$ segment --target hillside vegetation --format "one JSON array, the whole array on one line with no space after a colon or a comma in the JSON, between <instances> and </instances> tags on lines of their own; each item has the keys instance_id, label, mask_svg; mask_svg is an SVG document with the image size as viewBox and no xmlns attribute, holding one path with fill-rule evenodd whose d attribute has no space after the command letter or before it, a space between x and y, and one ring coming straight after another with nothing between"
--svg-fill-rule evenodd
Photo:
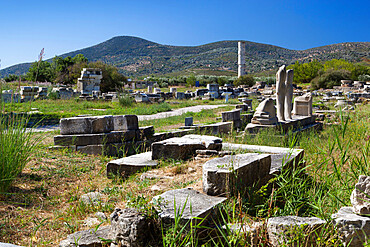
<instances>
[{"instance_id":1,"label":"hillside vegetation","mask_svg":"<svg viewBox=\"0 0 370 247\"><path fill-rule=\"evenodd\" d=\"M236 75L237 67L237 41L223 41L197 46L174 46L158 44L144 39L128 36L119 36L93 46L61 55L61 57L74 56L78 54L82 54L90 61L95 61L99 60L117 66L120 72L129 77L138 77L150 75L161 75L178 72L187 73L193 73L196 71L213 71L217 73L222 70ZM308 62L316 59L319 61L325 61L333 59L344 59L350 62L370 61L370 42L355 42L330 45L300 51L287 49L276 46L246 41L247 72L252 73L268 70L273 70L283 64L292 64L297 61L302 62ZM19 64L0 71L0 76L5 76L11 74L22 74L27 72L30 64Z\"/></svg>"}]
</instances>

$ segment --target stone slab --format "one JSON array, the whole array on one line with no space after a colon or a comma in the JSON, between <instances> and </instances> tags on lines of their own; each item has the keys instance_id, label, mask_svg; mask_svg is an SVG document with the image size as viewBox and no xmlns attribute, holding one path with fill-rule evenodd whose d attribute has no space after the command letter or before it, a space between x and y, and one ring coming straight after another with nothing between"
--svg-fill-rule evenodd
<instances>
[{"instance_id":1,"label":"stone slab","mask_svg":"<svg viewBox=\"0 0 370 247\"><path fill-rule=\"evenodd\" d=\"M222 139L217 137L212 136L198 135L188 135L178 138L177 137L158 142L154 142L152 145L152 160L163 159L170 159L168 158L177 159L186 159L190 158L194 156L197 150L207 149L214 150L221 150L222 146Z\"/></svg>"},{"instance_id":2,"label":"stone slab","mask_svg":"<svg viewBox=\"0 0 370 247\"><path fill-rule=\"evenodd\" d=\"M241 109L235 109L235 110L223 112L221 113L222 115L222 122L226 122L231 121L240 120L240 117Z\"/></svg>"},{"instance_id":3,"label":"stone slab","mask_svg":"<svg viewBox=\"0 0 370 247\"><path fill-rule=\"evenodd\" d=\"M234 194L237 192L245 193L246 187L252 186L265 177L269 175L271 163L271 156L267 154L247 153L249 154L228 155L220 158L216 158L208 161L203 165L203 190L206 194L214 196L219 195Z\"/></svg>"},{"instance_id":4,"label":"stone slab","mask_svg":"<svg viewBox=\"0 0 370 247\"><path fill-rule=\"evenodd\" d=\"M114 126L114 130L118 131L127 130L137 130L139 129L138 122L138 117L135 115L114 115L113 118Z\"/></svg>"},{"instance_id":5,"label":"stone slab","mask_svg":"<svg viewBox=\"0 0 370 247\"><path fill-rule=\"evenodd\" d=\"M133 140L136 136L136 130L128 130L126 131L113 131L108 133L88 134L65 135L54 136L54 145L62 145L60 146L73 145L81 146L88 145L92 145L108 143L117 143L129 141Z\"/></svg>"},{"instance_id":6,"label":"stone slab","mask_svg":"<svg viewBox=\"0 0 370 247\"><path fill-rule=\"evenodd\" d=\"M353 207L343 207L336 213L331 216L333 220L335 226L339 234L341 235L343 244L346 246L356 247L357 246L364 246L365 241L369 241L370 237L370 217L365 216L361 216L354 213Z\"/></svg>"},{"instance_id":7,"label":"stone slab","mask_svg":"<svg viewBox=\"0 0 370 247\"><path fill-rule=\"evenodd\" d=\"M102 226L104 227L99 227L97 230L93 229L82 231L76 232L72 234L68 235L67 239L61 241L59 247L65 247L86 246L103 246L104 243L102 239L106 239L108 240L112 239L113 235L112 234L111 226Z\"/></svg>"},{"instance_id":8,"label":"stone slab","mask_svg":"<svg viewBox=\"0 0 370 247\"><path fill-rule=\"evenodd\" d=\"M186 130L182 130L167 132L154 133L152 137L149 139L153 142L156 142L161 141L175 137L181 137L190 134L195 131L193 129L190 129Z\"/></svg>"},{"instance_id":9,"label":"stone slab","mask_svg":"<svg viewBox=\"0 0 370 247\"><path fill-rule=\"evenodd\" d=\"M264 129L273 129L287 131L292 129L294 130L302 128L307 125L311 125L315 123L315 116L313 115L311 116L292 116L291 120L284 121L284 122L280 121L276 124L266 125L261 124L249 123L246 128L245 131L251 133L256 133L261 130Z\"/></svg>"},{"instance_id":10,"label":"stone slab","mask_svg":"<svg viewBox=\"0 0 370 247\"><path fill-rule=\"evenodd\" d=\"M204 125L189 126L188 128L191 128L198 132L202 133L203 134L217 135L220 134L228 134L231 132L233 124L233 122L219 122L219 123Z\"/></svg>"},{"instance_id":11,"label":"stone slab","mask_svg":"<svg viewBox=\"0 0 370 247\"><path fill-rule=\"evenodd\" d=\"M143 126L138 128L140 129L136 130L136 140L141 141L139 140L147 139L151 139L153 136L155 132L154 127L152 126Z\"/></svg>"},{"instance_id":12,"label":"stone slab","mask_svg":"<svg viewBox=\"0 0 370 247\"><path fill-rule=\"evenodd\" d=\"M11 243L1 243L0 241L0 247L22 247L22 246L10 244Z\"/></svg>"},{"instance_id":13,"label":"stone slab","mask_svg":"<svg viewBox=\"0 0 370 247\"><path fill-rule=\"evenodd\" d=\"M154 167L158 165L157 161L153 160L152 159L152 152L144 152L146 153L142 153L130 156L115 160L109 162L106 167L107 177L112 178L112 174L117 174L121 176L122 177L127 177L139 171L144 168L149 167Z\"/></svg>"},{"instance_id":14,"label":"stone slab","mask_svg":"<svg viewBox=\"0 0 370 247\"><path fill-rule=\"evenodd\" d=\"M239 144L227 143L223 143L223 150L231 150L240 152L241 151L245 152L245 151L253 153L259 152L258 153L271 154L271 164L270 173L268 177L272 178L275 174L279 174L281 171L283 166L290 167L294 166L303 165L302 162L304 155L304 149L293 149L278 147L263 146L255 145Z\"/></svg>"},{"instance_id":15,"label":"stone slab","mask_svg":"<svg viewBox=\"0 0 370 247\"><path fill-rule=\"evenodd\" d=\"M80 146L76 146L76 151L86 154L93 155L119 156L121 157L124 156L132 155L137 153L144 152L150 149L150 145L149 143L145 141L131 142L127 142L102 144L92 145Z\"/></svg>"},{"instance_id":16,"label":"stone slab","mask_svg":"<svg viewBox=\"0 0 370 247\"><path fill-rule=\"evenodd\" d=\"M95 116L93 117L80 117L66 118L62 118L60 121L61 135L81 134L85 134L104 133L110 132L114 130L113 116Z\"/></svg>"},{"instance_id":17,"label":"stone slab","mask_svg":"<svg viewBox=\"0 0 370 247\"><path fill-rule=\"evenodd\" d=\"M153 198L153 202L156 208L159 213L160 218L165 222L169 223L174 221L176 215L183 220L190 220L195 218L193 217L206 218L208 219L204 221L212 221L211 219L218 220L214 217L218 215L219 210L220 209L216 208L228 199L224 197L214 197L203 194L190 188L181 189L171 190L164 193Z\"/></svg>"},{"instance_id":18,"label":"stone slab","mask_svg":"<svg viewBox=\"0 0 370 247\"><path fill-rule=\"evenodd\" d=\"M304 244L301 246L314 246L315 241L321 228L326 224L326 221L316 217L309 217L287 216L282 216L280 217L273 217L268 219L267 228L268 235L271 242L273 246L282 246L289 241L292 246L299 246L299 242L293 242L299 240L304 241L304 243L300 242L300 244ZM299 239L299 234L303 239ZM304 235L304 237L301 236Z\"/></svg>"}]
</instances>

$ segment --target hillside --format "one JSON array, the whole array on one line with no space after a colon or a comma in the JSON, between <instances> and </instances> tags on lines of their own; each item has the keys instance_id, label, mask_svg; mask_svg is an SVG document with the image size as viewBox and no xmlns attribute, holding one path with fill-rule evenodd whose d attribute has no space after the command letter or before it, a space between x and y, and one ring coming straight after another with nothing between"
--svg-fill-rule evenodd
<instances>
[{"instance_id":1,"label":"hillside","mask_svg":"<svg viewBox=\"0 0 370 247\"><path fill-rule=\"evenodd\" d=\"M196 70L227 71L236 75L237 67L237 41L223 41L197 46L175 46L163 45L139 38L128 36L119 36L93 46L61 55L62 57L71 56L81 53L91 61L101 60L108 63L116 65L125 76L134 77L156 74L158 75L179 72L187 72ZM257 43L246 41L247 72L258 72L273 69L283 64L290 64L299 61L306 62L315 59L326 61L335 58L339 59L342 58L352 62L356 62L366 59L370 59L370 42L356 42L335 44L304 50L291 50L271 45ZM5 76L9 74L21 74L26 72L31 64L25 63L12 66L4 69L0 71L0 76Z\"/></svg>"}]
</instances>

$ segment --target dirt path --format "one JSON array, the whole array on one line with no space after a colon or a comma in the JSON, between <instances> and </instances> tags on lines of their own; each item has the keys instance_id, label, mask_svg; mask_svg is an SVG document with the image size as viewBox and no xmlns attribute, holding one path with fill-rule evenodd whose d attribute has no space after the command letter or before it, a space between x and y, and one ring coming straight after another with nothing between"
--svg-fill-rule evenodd
<instances>
[{"instance_id":1,"label":"dirt path","mask_svg":"<svg viewBox=\"0 0 370 247\"><path fill-rule=\"evenodd\" d=\"M178 116L183 114L187 112L199 112L203 110L214 109L221 107L228 106L226 105L196 105L198 106L184 107L186 108L175 109L171 111L158 113L157 114L149 115L138 115L138 120L140 121L145 120L149 120L165 118L174 116Z\"/></svg>"}]
</instances>

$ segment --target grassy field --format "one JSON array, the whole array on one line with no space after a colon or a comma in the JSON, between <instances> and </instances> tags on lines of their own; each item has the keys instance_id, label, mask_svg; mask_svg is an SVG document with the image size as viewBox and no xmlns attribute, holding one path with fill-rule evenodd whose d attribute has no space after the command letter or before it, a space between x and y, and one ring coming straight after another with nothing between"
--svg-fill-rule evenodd
<instances>
[{"instance_id":1,"label":"grassy field","mask_svg":"<svg viewBox=\"0 0 370 247\"><path fill-rule=\"evenodd\" d=\"M78 154L67 150L58 151L49 149L57 132L39 133L42 137L42 141L21 174L15 180L8 192L1 195L0 206L0 242L8 242L25 246L56 246L70 233L91 228L85 224L85 218L94 217L96 212L103 212L108 216L117 207L136 207L156 217L150 203L152 197L171 189L185 188L189 186L202 191L202 166L208 159L186 161L166 160L160 162L159 168L148 171L160 176L170 176L174 179L140 179L141 173L136 174L125 180L105 178L105 166L111 157ZM350 195L360 174L370 175L369 145L370 133L370 105L359 106L354 113L339 114L320 133L308 132L298 135L291 133L285 137L275 137L279 133L263 132L254 137L243 136L238 133L222 136L224 142L228 142L299 148L305 149L305 167L281 174L269 182L268 186L260 188L250 188L249 197L230 197L225 207L231 217L224 221L233 222L265 221L268 217L288 215L316 216L329 220L332 213L336 212L340 207L350 205ZM183 125L184 116L193 116L195 123L211 123L220 115L220 111L230 108L203 111L198 113L187 113L181 116L158 120L141 122L140 125L154 125L157 132ZM323 233L317 246L336 246L341 245L334 230L329 230ZM82 194L97 191L104 195L102 203L95 205L87 205L79 201ZM162 233L162 238L152 242L163 246L162 241L180 246L173 237L173 232L179 235L179 229ZM230 236L229 242L243 241L243 236ZM266 243L265 232L258 236L259 243ZM193 242L193 246L198 246L197 241L189 239L188 243ZM109 225L108 221L102 220L101 225ZM180 240L190 235L181 234ZM215 246L211 241L204 246ZM60 108L64 107L61 101Z\"/></svg>"},{"instance_id":2,"label":"grassy field","mask_svg":"<svg viewBox=\"0 0 370 247\"><path fill-rule=\"evenodd\" d=\"M150 115L175 109L198 105L219 104L225 104L224 100L216 100L212 101L206 100L168 100L163 103L154 103L150 104L144 103L133 103L129 105L122 106L119 102L91 101L86 101L77 99L63 100L53 100L50 99L46 100L39 100L31 102L21 103L9 103L1 105L0 108L2 111L7 113L12 112L18 113L25 112L40 111L39 115L44 115L48 117L62 118L63 117L71 117L81 115L127 115L131 114L138 115ZM235 98L227 104L234 104L239 103Z\"/></svg>"}]
</instances>

